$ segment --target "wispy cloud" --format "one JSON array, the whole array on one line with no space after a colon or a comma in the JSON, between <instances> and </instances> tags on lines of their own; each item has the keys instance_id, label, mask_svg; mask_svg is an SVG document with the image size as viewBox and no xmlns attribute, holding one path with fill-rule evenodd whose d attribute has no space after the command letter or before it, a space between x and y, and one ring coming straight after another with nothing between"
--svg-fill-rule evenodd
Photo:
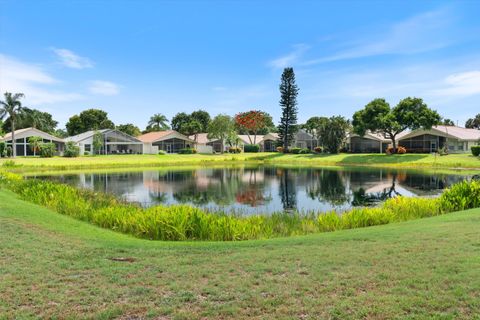
<instances>
[{"instance_id":1,"label":"wispy cloud","mask_svg":"<svg viewBox=\"0 0 480 320\"><path fill-rule=\"evenodd\" d=\"M60 60L61 64L69 68L80 69L88 68L92 68L93 66L93 62L89 59L85 57L80 56L70 50L66 49L64 49L52 48L52 50L57 56Z\"/></svg>"},{"instance_id":2,"label":"wispy cloud","mask_svg":"<svg viewBox=\"0 0 480 320\"><path fill-rule=\"evenodd\" d=\"M38 104L62 102L77 100L82 98L82 95L76 93L66 92L51 88L60 82L46 72L41 66L35 64L27 63L6 55L0 54L0 68L3 72L0 72L0 91L3 92L7 91L12 92L21 92L26 94L26 100L29 103Z\"/></svg>"},{"instance_id":3,"label":"wispy cloud","mask_svg":"<svg viewBox=\"0 0 480 320\"><path fill-rule=\"evenodd\" d=\"M367 37L355 35L358 40L352 41L347 41L343 44L346 48L333 54L303 62L303 65L310 65L341 60L358 58L390 54L412 54L424 52L442 48L450 45L459 39L459 38L451 28L453 20L452 16L446 8L428 12L417 15L405 20L383 28L375 27L378 29L387 30L382 32L369 32Z\"/></svg>"},{"instance_id":4,"label":"wispy cloud","mask_svg":"<svg viewBox=\"0 0 480 320\"><path fill-rule=\"evenodd\" d=\"M309 48L309 46L305 44L296 44L293 51L283 56L274 59L268 62L268 66L269 66L276 69L280 69L291 66L292 64L296 63Z\"/></svg>"},{"instance_id":5,"label":"wispy cloud","mask_svg":"<svg viewBox=\"0 0 480 320\"><path fill-rule=\"evenodd\" d=\"M95 80L90 82L89 91L92 93L102 95L110 96L117 95L120 91L120 89L118 85L112 82L100 80Z\"/></svg>"},{"instance_id":6,"label":"wispy cloud","mask_svg":"<svg viewBox=\"0 0 480 320\"><path fill-rule=\"evenodd\" d=\"M452 74L446 77L443 82L445 84L441 88L433 90L432 93L436 95L443 96L466 96L480 94L480 70L474 70L460 73Z\"/></svg>"}]
</instances>

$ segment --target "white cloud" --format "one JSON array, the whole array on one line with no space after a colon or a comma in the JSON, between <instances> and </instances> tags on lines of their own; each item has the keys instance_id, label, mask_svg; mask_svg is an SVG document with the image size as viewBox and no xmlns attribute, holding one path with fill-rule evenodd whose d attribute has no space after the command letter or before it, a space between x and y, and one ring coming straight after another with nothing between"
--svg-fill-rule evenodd
<instances>
[{"instance_id":1,"label":"white cloud","mask_svg":"<svg viewBox=\"0 0 480 320\"><path fill-rule=\"evenodd\" d=\"M452 19L449 14L448 10L441 9L421 14L384 28L378 27L376 29L386 30L385 32L379 31L371 33L367 32L368 36L364 37L355 34L356 41L343 43L347 48L331 55L303 62L303 65L310 65L341 60L358 58L389 54L411 54L424 52L446 47L459 39L452 27Z\"/></svg>"},{"instance_id":2,"label":"white cloud","mask_svg":"<svg viewBox=\"0 0 480 320\"><path fill-rule=\"evenodd\" d=\"M444 81L445 86L439 89L433 90L432 93L441 96L466 96L480 94L480 70L474 70L460 73L452 74L446 77Z\"/></svg>"},{"instance_id":3,"label":"white cloud","mask_svg":"<svg viewBox=\"0 0 480 320\"><path fill-rule=\"evenodd\" d=\"M291 66L293 64L297 62L301 57L309 48L310 47L304 44L296 44L298 45L294 45L294 50L290 53L281 57L272 60L268 62L268 65L276 69L280 69Z\"/></svg>"},{"instance_id":4,"label":"white cloud","mask_svg":"<svg viewBox=\"0 0 480 320\"><path fill-rule=\"evenodd\" d=\"M53 52L57 55L63 65L70 68L79 69L89 68L93 67L93 64L90 59L86 58L87 57L82 57L67 49L62 49L52 48Z\"/></svg>"},{"instance_id":5,"label":"white cloud","mask_svg":"<svg viewBox=\"0 0 480 320\"><path fill-rule=\"evenodd\" d=\"M95 80L90 82L89 91L92 93L96 94L109 96L116 95L118 94L120 90L118 85L112 82L99 80Z\"/></svg>"},{"instance_id":6,"label":"white cloud","mask_svg":"<svg viewBox=\"0 0 480 320\"><path fill-rule=\"evenodd\" d=\"M80 94L60 91L61 90L52 90L51 86L59 84L59 81L54 78L49 74L39 65L23 62L8 56L0 54L0 79L0 90L2 93L6 91L13 92L21 92L25 94L27 103L40 104L71 101L83 98Z\"/></svg>"}]
</instances>

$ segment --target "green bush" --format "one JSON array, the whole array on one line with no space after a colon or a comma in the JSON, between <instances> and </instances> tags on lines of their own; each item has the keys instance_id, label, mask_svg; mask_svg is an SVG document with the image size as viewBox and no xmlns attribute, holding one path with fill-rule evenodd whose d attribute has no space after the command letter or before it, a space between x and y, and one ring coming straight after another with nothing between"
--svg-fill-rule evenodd
<instances>
[{"instance_id":1,"label":"green bush","mask_svg":"<svg viewBox=\"0 0 480 320\"><path fill-rule=\"evenodd\" d=\"M80 153L80 149L79 147L75 145L75 143L71 141L70 141L65 144L64 157L78 157Z\"/></svg>"},{"instance_id":2,"label":"green bush","mask_svg":"<svg viewBox=\"0 0 480 320\"><path fill-rule=\"evenodd\" d=\"M480 181L474 180L469 182L465 181L461 182L454 185L448 189L441 195L440 199L441 205L444 210L451 211L456 211L470 209L480 207Z\"/></svg>"},{"instance_id":3,"label":"green bush","mask_svg":"<svg viewBox=\"0 0 480 320\"><path fill-rule=\"evenodd\" d=\"M159 150L158 155L166 155L167 153L167 152L163 150Z\"/></svg>"},{"instance_id":4,"label":"green bush","mask_svg":"<svg viewBox=\"0 0 480 320\"><path fill-rule=\"evenodd\" d=\"M0 142L0 158L3 157L7 156L6 155L6 143L4 142Z\"/></svg>"},{"instance_id":5,"label":"green bush","mask_svg":"<svg viewBox=\"0 0 480 320\"><path fill-rule=\"evenodd\" d=\"M474 156L480 156L480 145L478 146L473 146L471 147L471 151Z\"/></svg>"},{"instance_id":6,"label":"green bush","mask_svg":"<svg viewBox=\"0 0 480 320\"><path fill-rule=\"evenodd\" d=\"M241 153L242 149L238 147L230 147L228 150L229 153Z\"/></svg>"},{"instance_id":7,"label":"green bush","mask_svg":"<svg viewBox=\"0 0 480 320\"><path fill-rule=\"evenodd\" d=\"M300 153L302 149L297 147L294 147L289 149L289 153L296 154L300 154Z\"/></svg>"},{"instance_id":8,"label":"green bush","mask_svg":"<svg viewBox=\"0 0 480 320\"><path fill-rule=\"evenodd\" d=\"M196 154L197 152L197 150L193 148L185 148L180 150L179 149L179 154Z\"/></svg>"},{"instance_id":9,"label":"green bush","mask_svg":"<svg viewBox=\"0 0 480 320\"><path fill-rule=\"evenodd\" d=\"M313 152L309 149L307 148L302 148L299 153L300 154L309 154Z\"/></svg>"},{"instance_id":10,"label":"green bush","mask_svg":"<svg viewBox=\"0 0 480 320\"><path fill-rule=\"evenodd\" d=\"M245 144L244 147L244 152L247 153L255 153L259 152L260 148L260 146L256 144Z\"/></svg>"},{"instance_id":11,"label":"green bush","mask_svg":"<svg viewBox=\"0 0 480 320\"><path fill-rule=\"evenodd\" d=\"M53 157L56 151L56 147L54 143L48 142L50 143L41 143L40 146L40 156L46 158Z\"/></svg>"}]
</instances>

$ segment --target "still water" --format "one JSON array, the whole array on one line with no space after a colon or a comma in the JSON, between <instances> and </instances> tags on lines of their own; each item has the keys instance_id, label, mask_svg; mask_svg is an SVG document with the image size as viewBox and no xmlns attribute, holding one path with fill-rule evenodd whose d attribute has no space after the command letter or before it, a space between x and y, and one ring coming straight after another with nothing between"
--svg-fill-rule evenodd
<instances>
[{"instance_id":1,"label":"still water","mask_svg":"<svg viewBox=\"0 0 480 320\"><path fill-rule=\"evenodd\" d=\"M356 206L375 205L389 198L400 195L428 197L437 196L447 187L466 178L468 176L402 170L353 168L287 168L270 166L250 167L204 168L192 169L146 169L142 171L79 173L36 177L44 179L49 179L92 190L111 193L128 201L138 203L143 206L179 204L189 204L212 210L221 210L246 214L261 213L269 213L287 210L310 211L328 211L333 209L343 211Z\"/></svg>"}]
</instances>

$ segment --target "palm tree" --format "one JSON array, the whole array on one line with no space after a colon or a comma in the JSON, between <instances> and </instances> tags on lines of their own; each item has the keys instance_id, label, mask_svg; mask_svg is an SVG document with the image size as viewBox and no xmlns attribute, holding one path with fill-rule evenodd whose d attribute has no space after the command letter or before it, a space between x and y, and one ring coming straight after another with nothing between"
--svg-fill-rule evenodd
<instances>
[{"instance_id":1,"label":"palm tree","mask_svg":"<svg viewBox=\"0 0 480 320\"><path fill-rule=\"evenodd\" d=\"M147 129L151 129L160 131L167 130L169 129L168 120L163 114L158 113L153 115L148 123Z\"/></svg>"},{"instance_id":2,"label":"palm tree","mask_svg":"<svg viewBox=\"0 0 480 320\"><path fill-rule=\"evenodd\" d=\"M33 136L28 139L28 140L30 147L32 150L34 154L34 156L36 156L36 152L41 149L40 148L40 147L43 142L43 140L41 137L37 136Z\"/></svg>"},{"instance_id":3,"label":"palm tree","mask_svg":"<svg viewBox=\"0 0 480 320\"><path fill-rule=\"evenodd\" d=\"M0 119L4 119L8 115L10 119L11 124L12 144L13 154L12 152L13 157L16 157L16 150L15 133L14 135L15 129L15 122L17 115L21 112L23 108L20 99L24 97L24 93L17 93L13 94L9 92L5 92L4 97L5 95L5 101L0 101Z\"/></svg>"}]
</instances>

